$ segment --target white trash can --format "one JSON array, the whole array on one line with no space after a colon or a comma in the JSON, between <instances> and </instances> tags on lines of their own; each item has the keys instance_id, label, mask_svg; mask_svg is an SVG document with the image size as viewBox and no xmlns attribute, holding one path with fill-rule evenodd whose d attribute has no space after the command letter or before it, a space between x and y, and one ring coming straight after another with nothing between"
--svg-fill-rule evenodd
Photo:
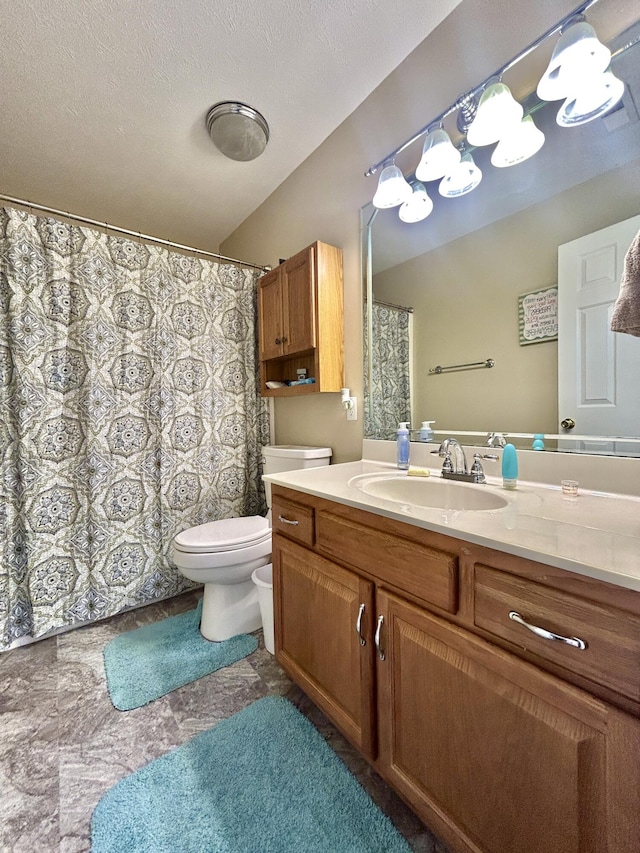
<instances>
[{"instance_id":1,"label":"white trash can","mask_svg":"<svg viewBox=\"0 0 640 853\"><path fill-rule=\"evenodd\" d=\"M259 606L263 625L264 643L266 648L271 654L275 654L274 631L273 584L273 568L271 562L254 570L252 574L252 579L257 588Z\"/></svg>"}]
</instances>

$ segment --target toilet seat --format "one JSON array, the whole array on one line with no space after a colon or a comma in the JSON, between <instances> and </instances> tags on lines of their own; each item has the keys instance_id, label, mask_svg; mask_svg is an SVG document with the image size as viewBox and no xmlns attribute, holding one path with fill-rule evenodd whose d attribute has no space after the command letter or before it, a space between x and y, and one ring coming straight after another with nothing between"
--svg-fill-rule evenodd
<instances>
[{"instance_id":1,"label":"toilet seat","mask_svg":"<svg viewBox=\"0 0 640 853\"><path fill-rule=\"evenodd\" d=\"M271 531L267 519L260 516L245 517L225 519L201 524L178 533L174 539L174 549L186 554L197 554L206 553L211 554L241 550L265 543L271 539Z\"/></svg>"}]
</instances>

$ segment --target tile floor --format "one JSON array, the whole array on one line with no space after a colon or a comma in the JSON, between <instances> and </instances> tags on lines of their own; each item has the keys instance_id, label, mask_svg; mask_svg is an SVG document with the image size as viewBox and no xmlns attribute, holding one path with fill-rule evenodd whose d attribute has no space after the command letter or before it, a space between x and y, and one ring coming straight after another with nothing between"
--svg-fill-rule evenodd
<instances>
[{"instance_id":1,"label":"tile floor","mask_svg":"<svg viewBox=\"0 0 640 853\"><path fill-rule=\"evenodd\" d=\"M262 645L249 657L186 686L142 708L122 713L112 707L106 688L102 655L104 644L117 634L195 607L200 593L196 591L32 644L0 655L0 850L4 853L78 853L90 850L90 817L98 800L116 781L270 692L285 695L309 717L417 853L448 853L445 849L293 683Z\"/></svg>"}]
</instances>

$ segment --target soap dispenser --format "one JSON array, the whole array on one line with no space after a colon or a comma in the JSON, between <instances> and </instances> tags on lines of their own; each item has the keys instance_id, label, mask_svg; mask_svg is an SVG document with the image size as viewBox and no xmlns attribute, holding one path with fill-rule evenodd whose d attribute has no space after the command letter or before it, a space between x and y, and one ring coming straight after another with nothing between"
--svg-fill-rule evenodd
<instances>
[{"instance_id":1,"label":"soap dispenser","mask_svg":"<svg viewBox=\"0 0 640 853\"><path fill-rule=\"evenodd\" d=\"M401 422L397 431L397 468L403 470L408 470L409 466L410 440L409 435L408 422Z\"/></svg>"},{"instance_id":2,"label":"soap dispenser","mask_svg":"<svg viewBox=\"0 0 640 853\"><path fill-rule=\"evenodd\" d=\"M502 453L502 466L503 488L511 490L516 489L517 485L518 469L518 464L516 448L513 444L507 443L504 447Z\"/></svg>"},{"instance_id":3,"label":"soap dispenser","mask_svg":"<svg viewBox=\"0 0 640 853\"><path fill-rule=\"evenodd\" d=\"M430 421L423 421L419 433L419 437L421 442L429 442L433 441L433 431L430 426L436 421L432 420Z\"/></svg>"}]
</instances>

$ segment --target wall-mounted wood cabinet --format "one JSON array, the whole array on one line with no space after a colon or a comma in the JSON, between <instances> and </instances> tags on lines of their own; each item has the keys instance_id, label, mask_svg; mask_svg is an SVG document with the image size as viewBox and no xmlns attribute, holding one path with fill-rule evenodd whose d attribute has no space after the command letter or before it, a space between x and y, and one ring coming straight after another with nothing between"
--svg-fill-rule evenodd
<instances>
[{"instance_id":1,"label":"wall-mounted wood cabinet","mask_svg":"<svg viewBox=\"0 0 640 853\"><path fill-rule=\"evenodd\" d=\"M276 657L297 682L428 825L457 853L636 853L640 848L640 694L638 671L640 656L640 594L294 491L273 486L273 544ZM561 635L584 639L584 648L538 636L508 617L516 609L530 622Z\"/></svg>"},{"instance_id":2,"label":"wall-mounted wood cabinet","mask_svg":"<svg viewBox=\"0 0 640 853\"><path fill-rule=\"evenodd\" d=\"M342 250L317 241L263 276L258 280L258 306L259 348L261 367L261 392L263 396L290 396L327 391L339 391L343 383L343 293ZM311 384L268 388L266 382L284 382L297 379L297 369L306 368L307 377L316 380Z\"/></svg>"}]
</instances>

